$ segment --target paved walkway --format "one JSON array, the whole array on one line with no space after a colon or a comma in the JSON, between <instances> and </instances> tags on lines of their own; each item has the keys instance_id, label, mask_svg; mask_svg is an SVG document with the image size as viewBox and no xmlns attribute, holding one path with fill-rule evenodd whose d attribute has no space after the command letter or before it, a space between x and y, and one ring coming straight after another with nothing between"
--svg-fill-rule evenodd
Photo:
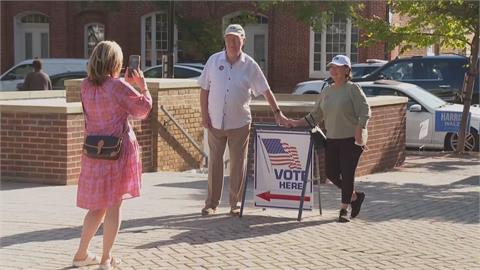
<instances>
[{"instance_id":1,"label":"paved walkway","mask_svg":"<svg viewBox=\"0 0 480 270\"><path fill-rule=\"evenodd\" d=\"M242 219L227 217L228 208L224 200L217 216L205 217L199 215L205 197L206 175L183 173L148 173L144 175L143 197L124 202L122 226L114 252L124 260L121 269L480 269L479 184L479 156L459 158L443 154L434 154L426 157L410 155L404 167L395 171L358 178L358 188L367 194L366 203L358 219L347 224L335 223L340 194L331 184L321 185L324 216L318 216L318 210L305 213L303 222L297 222L295 211L252 208L250 203ZM0 269L68 269L79 238L84 211L75 207L76 186L44 186L6 182L1 187ZM101 236L95 236L91 250L99 255L101 250Z\"/></svg>"}]
</instances>

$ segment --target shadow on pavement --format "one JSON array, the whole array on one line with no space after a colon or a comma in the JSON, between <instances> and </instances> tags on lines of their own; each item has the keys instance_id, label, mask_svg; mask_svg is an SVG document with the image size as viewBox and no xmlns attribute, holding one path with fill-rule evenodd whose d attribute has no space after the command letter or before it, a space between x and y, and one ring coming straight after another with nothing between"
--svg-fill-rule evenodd
<instances>
[{"instance_id":1,"label":"shadow on pavement","mask_svg":"<svg viewBox=\"0 0 480 270\"><path fill-rule=\"evenodd\" d=\"M35 188L39 188L47 186L48 185L43 184L33 183L22 182L4 181L0 181L0 191L16 190L20 189Z\"/></svg>"},{"instance_id":2,"label":"shadow on pavement","mask_svg":"<svg viewBox=\"0 0 480 270\"><path fill-rule=\"evenodd\" d=\"M361 181L358 185L358 189L366 193L366 200L358 219L370 222L380 222L392 220L419 220L438 221L468 224L478 224L480 205L478 189L479 183L479 176L472 176L448 185L441 185L433 186L418 184L406 184L400 185L384 182L375 182ZM142 249L167 245L182 242L193 244L198 244L237 239L252 238L259 236L271 235L309 226L315 226L335 222L334 219L321 218L321 220L297 222L294 218L277 217L262 215L246 215L240 219L223 215L215 215L211 217L201 217L199 213L128 220L123 221L120 233L140 233L149 230L167 229L188 230L168 240L149 243L135 248ZM80 237L81 226L36 231L11 235L0 238L0 248L25 243L75 239ZM322 206L324 210L337 210L340 203L340 191L331 184L321 184ZM200 181L194 181L189 184L185 182L185 186L198 187ZM251 207L251 200L248 201L247 210ZM249 191L249 198L253 193ZM102 233L100 229L98 234Z\"/></svg>"},{"instance_id":3,"label":"shadow on pavement","mask_svg":"<svg viewBox=\"0 0 480 270\"><path fill-rule=\"evenodd\" d=\"M212 216L184 220L180 219L165 221L162 226L166 228L154 228L157 229L163 229L168 228L178 230L186 230L185 232L175 235L170 239L166 240L156 241L135 247L135 249L146 249L177 244L180 243L186 243L192 245L198 245L233 240L253 238L263 236L273 235L296 229L336 222L333 220L317 220L297 222L295 218L290 218L256 215L245 215L241 218L232 217L225 215L216 215ZM145 224L140 223L139 226L150 224L151 220L144 220Z\"/></svg>"},{"instance_id":4,"label":"shadow on pavement","mask_svg":"<svg viewBox=\"0 0 480 270\"><path fill-rule=\"evenodd\" d=\"M393 220L423 220L449 222L465 224L478 224L480 219L480 195L478 191L480 176L471 176L451 184L434 186L410 183L399 185L386 182L373 182L361 181L356 184L358 190L366 192L366 198L359 219L371 222L379 222ZM325 184L321 186L322 203L323 209L338 209L340 202L340 192L336 187L331 184Z\"/></svg>"},{"instance_id":5,"label":"shadow on pavement","mask_svg":"<svg viewBox=\"0 0 480 270\"><path fill-rule=\"evenodd\" d=\"M463 170L467 166L478 166L480 161L460 160L455 161L438 161L423 163L417 163L407 162L401 167L394 169L397 170L403 170L411 168L425 168L431 172L443 172Z\"/></svg>"},{"instance_id":6,"label":"shadow on pavement","mask_svg":"<svg viewBox=\"0 0 480 270\"><path fill-rule=\"evenodd\" d=\"M224 215L220 214L207 217L203 217L196 213L194 214L188 214L126 220L122 222L120 233L144 233L151 230L172 229L189 231L173 237L173 239L163 242L146 244L135 248L145 248L182 242L186 242L190 244L197 244L254 237L280 233L286 231L309 226L314 226L332 222L333 220L297 222L294 216L290 218L266 216L254 215L245 215L241 218ZM80 237L81 230L81 226L76 227L60 228L36 231L12 235L0 238L0 248L26 243L37 242L44 242L75 239ZM96 235L102 235L102 228L100 228Z\"/></svg>"},{"instance_id":7,"label":"shadow on pavement","mask_svg":"<svg viewBox=\"0 0 480 270\"><path fill-rule=\"evenodd\" d=\"M480 214L480 195L477 190L471 189L480 186L480 175L468 177L453 183L444 185L427 185L416 183L398 184L386 182L370 182L363 180L356 182L359 191L365 191L367 195L360 219L367 221L378 222L396 219L420 219L470 224L475 224L479 222ZM322 209L327 210L335 210L339 209L341 195L340 190L328 182L321 185ZM206 185L206 181L196 181L177 183L168 183L157 185L157 187L171 187L206 190ZM226 177L222 199L220 206L228 207L228 177ZM251 207L253 199L252 181L248 183L247 198L247 208ZM191 194L189 199L203 201L207 195L205 190L205 194ZM315 206L318 210L318 199L314 198ZM314 190L317 197L317 185ZM416 180L412 182L422 182ZM419 174L419 178L423 177Z\"/></svg>"},{"instance_id":8,"label":"shadow on pavement","mask_svg":"<svg viewBox=\"0 0 480 270\"><path fill-rule=\"evenodd\" d=\"M358 219L368 222L380 222L392 220L418 220L446 222L465 224L479 224L480 196L478 191L480 175L470 176L450 184L434 185L424 185L418 180L412 179L414 183L398 184L386 182L374 182L365 180L357 182L358 190L366 192L366 200ZM334 218L321 217L314 220L305 220L299 223L294 218L276 217L258 214L246 215L241 219L220 215L205 218L200 216L200 209L191 209L195 213L127 220L123 221L120 233L139 233L151 230L167 229L186 230L170 239L148 243L135 248L143 249L182 242L195 245L197 244L249 238L280 233L292 230L334 222ZM5 236L0 238L0 247L6 247L26 243L76 239L80 237L81 226L41 230ZM337 211L340 204L340 191L331 184L321 184L322 208L326 210ZM155 187L164 188L200 189L206 191L206 181L192 181L160 184ZM452 163L448 161L425 162L418 166L426 166L434 170L442 171L444 166L469 166L474 163L470 160ZM8 185L2 186L2 190L7 190L39 186L34 184L8 183ZM206 194L190 194L188 198L181 198L181 200L203 201ZM247 212L251 208L253 192L249 183ZM227 198L228 181L225 181L223 198ZM160 198L158 205L163 205ZM315 197L314 202L318 201Z\"/></svg>"}]
</instances>

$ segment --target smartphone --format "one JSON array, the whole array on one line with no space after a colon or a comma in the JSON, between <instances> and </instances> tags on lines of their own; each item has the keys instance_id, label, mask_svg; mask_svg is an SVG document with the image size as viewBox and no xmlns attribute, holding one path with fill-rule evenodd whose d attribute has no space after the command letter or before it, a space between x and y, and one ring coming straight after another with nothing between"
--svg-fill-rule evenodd
<instances>
[{"instance_id":1,"label":"smartphone","mask_svg":"<svg viewBox=\"0 0 480 270\"><path fill-rule=\"evenodd\" d=\"M139 70L140 68L140 55L130 55L129 60L129 67L130 71L135 69ZM131 74L130 72L129 74Z\"/></svg>"}]
</instances>

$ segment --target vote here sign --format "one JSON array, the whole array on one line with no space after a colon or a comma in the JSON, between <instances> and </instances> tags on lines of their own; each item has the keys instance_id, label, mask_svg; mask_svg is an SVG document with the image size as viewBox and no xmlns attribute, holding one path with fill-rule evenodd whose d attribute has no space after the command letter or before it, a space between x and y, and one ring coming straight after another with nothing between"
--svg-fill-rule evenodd
<instances>
[{"instance_id":1,"label":"vote here sign","mask_svg":"<svg viewBox=\"0 0 480 270\"><path fill-rule=\"evenodd\" d=\"M310 134L306 131L280 130L263 130L260 128L256 130L255 149L254 200L255 206L260 207L267 207L299 209L299 205L303 186L306 179L306 191L304 203L304 210L312 210L313 199L312 174L312 165L306 168L308 159L312 160L312 156L309 152L310 142Z\"/></svg>"}]
</instances>

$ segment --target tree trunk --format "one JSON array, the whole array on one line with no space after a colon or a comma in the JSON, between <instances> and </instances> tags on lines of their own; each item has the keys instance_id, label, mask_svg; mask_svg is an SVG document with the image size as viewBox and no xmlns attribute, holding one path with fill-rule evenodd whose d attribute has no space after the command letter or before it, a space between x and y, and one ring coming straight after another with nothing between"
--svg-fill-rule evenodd
<instances>
[{"instance_id":1,"label":"tree trunk","mask_svg":"<svg viewBox=\"0 0 480 270\"><path fill-rule=\"evenodd\" d=\"M441 51L440 53L440 45L441 44L437 43L433 45L434 49L434 55L440 55Z\"/></svg>"},{"instance_id":2,"label":"tree trunk","mask_svg":"<svg viewBox=\"0 0 480 270\"><path fill-rule=\"evenodd\" d=\"M455 150L456 153L460 153L464 152L465 144L466 131L470 132L470 128L466 127L471 104L474 84L478 71L477 69L479 53L479 27L477 26L472 42L470 59L468 72L465 74L465 78L462 91L464 95L464 106L461 120L457 147Z\"/></svg>"}]
</instances>

